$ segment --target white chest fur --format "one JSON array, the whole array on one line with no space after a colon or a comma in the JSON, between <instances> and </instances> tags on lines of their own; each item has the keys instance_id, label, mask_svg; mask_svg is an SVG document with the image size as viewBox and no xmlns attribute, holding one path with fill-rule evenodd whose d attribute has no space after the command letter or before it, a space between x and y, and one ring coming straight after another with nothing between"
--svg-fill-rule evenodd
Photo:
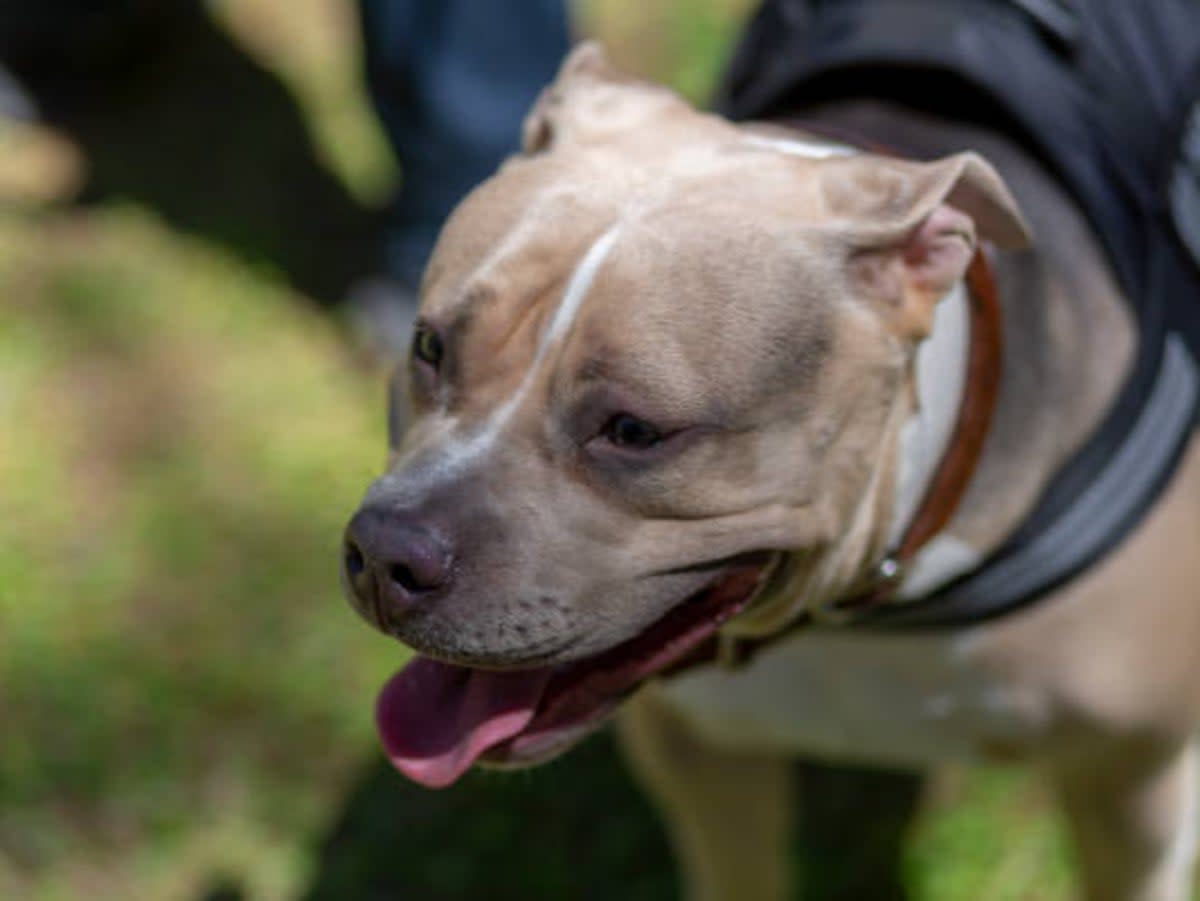
<instances>
[{"instance_id":1,"label":"white chest fur","mask_svg":"<svg viewBox=\"0 0 1200 901\"><path fill-rule=\"evenodd\" d=\"M1046 725L1043 705L1029 691L986 675L972 660L970 639L952 635L891 636L814 631L800 634L764 651L746 668L730 672L713 666L650 687L708 741L729 748L813 755L878 764L925 765L945 760L975 757L990 746L1019 747L1036 738Z\"/></svg>"}]
</instances>

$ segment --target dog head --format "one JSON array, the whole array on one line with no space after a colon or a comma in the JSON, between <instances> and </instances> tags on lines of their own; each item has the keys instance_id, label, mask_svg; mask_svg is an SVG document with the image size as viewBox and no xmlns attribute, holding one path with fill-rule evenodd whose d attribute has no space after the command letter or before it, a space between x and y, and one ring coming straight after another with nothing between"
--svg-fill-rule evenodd
<instances>
[{"instance_id":1,"label":"dog head","mask_svg":"<svg viewBox=\"0 0 1200 901\"><path fill-rule=\"evenodd\" d=\"M597 724L625 695L724 625L755 633L777 628L813 598L846 590L881 548L896 428L910 407L908 367L938 298L961 278L980 232L1005 245L1024 235L1011 199L989 166L970 154L919 164L810 148L698 113L673 94L614 72L594 47L571 55L524 125L524 151L466 199L446 225L426 275L407 379L412 425L395 439L388 471L372 485L347 531L345 578L351 601L363 616L422 655L387 685L378 709L385 744L400 769L428 785L448 784L474 761L523 763L545 758ZM761 592L770 563L786 553L788 562Z\"/></svg>"}]
</instances>

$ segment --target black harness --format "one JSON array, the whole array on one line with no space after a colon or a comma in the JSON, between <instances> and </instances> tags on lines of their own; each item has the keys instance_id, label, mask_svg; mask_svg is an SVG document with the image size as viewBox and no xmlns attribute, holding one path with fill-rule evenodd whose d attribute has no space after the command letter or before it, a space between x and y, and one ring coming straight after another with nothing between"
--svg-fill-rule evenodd
<instances>
[{"instance_id":1,"label":"black harness","mask_svg":"<svg viewBox=\"0 0 1200 901\"><path fill-rule=\"evenodd\" d=\"M1139 327L1139 347L1133 370L1106 419L1084 446L1060 469L1020 529L981 566L919 601L876 608L853 623L879 629L951 627L988 619L1036 600L1081 572L1124 539L1154 504L1176 469L1200 418L1200 135L1200 3L1192 0L768 0L752 22L729 71L718 107L735 120L801 114L806 106L839 98L874 97L962 120L980 122L1016 138L1070 191L1096 230Z\"/></svg>"}]
</instances>

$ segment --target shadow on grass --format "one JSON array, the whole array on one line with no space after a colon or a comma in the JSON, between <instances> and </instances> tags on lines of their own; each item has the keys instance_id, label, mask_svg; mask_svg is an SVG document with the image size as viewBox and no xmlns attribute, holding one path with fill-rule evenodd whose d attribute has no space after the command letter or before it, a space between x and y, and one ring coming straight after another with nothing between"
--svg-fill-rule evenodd
<instances>
[{"instance_id":1,"label":"shadow on grass","mask_svg":"<svg viewBox=\"0 0 1200 901\"><path fill-rule=\"evenodd\" d=\"M382 761L371 766L348 796L340 817L320 849L317 872L305 901L343 899L435 901L470 898L507 899L668 899L680 895L674 864L657 816L626 774L610 734L598 735L547 768L519 774L472 773L452 789L432 793L404 780ZM799 780L805 803L798 804L794 865L802 872L803 898L886 901L905 897L899 868L901 841L919 799L922 779L916 775L802 764Z\"/></svg>"},{"instance_id":2,"label":"shadow on grass","mask_svg":"<svg viewBox=\"0 0 1200 901\"><path fill-rule=\"evenodd\" d=\"M319 870L306 897L309 901L341 899L407 899L431 901L472 898L504 899L555 898L649 901L677 896L673 864L666 841L650 807L625 774L608 733L593 738L553 764L530 773L500 774L473 772L451 789L433 792L409 783L382 761L370 767L348 797L340 817L320 851Z\"/></svg>"},{"instance_id":3,"label":"shadow on grass","mask_svg":"<svg viewBox=\"0 0 1200 901\"><path fill-rule=\"evenodd\" d=\"M285 81L252 56L216 22L202 0L110 0L99 5L66 0L0 6L0 57L30 96L42 120L72 139L87 161L87 181L78 199L86 204L119 199L146 204L176 228L202 237L251 262L281 271L301 294L328 306L339 301L351 284L381 266L380 215L360 205L325 165Z\"/></svg>"}]
</instances>

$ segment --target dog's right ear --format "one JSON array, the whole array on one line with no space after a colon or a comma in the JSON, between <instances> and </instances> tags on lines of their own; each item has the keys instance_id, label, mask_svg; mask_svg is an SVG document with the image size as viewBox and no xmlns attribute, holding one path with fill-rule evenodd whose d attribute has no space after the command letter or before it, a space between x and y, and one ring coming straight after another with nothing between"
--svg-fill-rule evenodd
<instances>
[{"instance_id":1,"label":"dog's right ear","mask_svg":"<svg viewBox=\"0 0 1200 901\"><path fill-rule=\"evenodd\" d=\"M595 42L584 42L575 47L564 60L554 81L542 91L523 123L522 134L522 153L532 155L547 152L562 144L602 137L636 125L661 110L664 103L676 104L683 103L667 89L641 81L621 71L610 62L601 46Z\"/></svg>"},{"instance_id":2,"label":"dog's right ear","mask_svg":"<svg viewBox=\"0 0 1200 901\"><path fill-rule=\"evenodd\" d=\"M898 332L915 339L925 338L932 326L934 305L965 275L981 236L1002 249L1015 250L1028 246L1029 230L1010 192L991 165L974 153L964 152L929 162L913 162L863 154L825 163L820 182L827 217L842 224L850 248L849 267L861 292L879 302Z\"/></svg>"}]
</instances>

